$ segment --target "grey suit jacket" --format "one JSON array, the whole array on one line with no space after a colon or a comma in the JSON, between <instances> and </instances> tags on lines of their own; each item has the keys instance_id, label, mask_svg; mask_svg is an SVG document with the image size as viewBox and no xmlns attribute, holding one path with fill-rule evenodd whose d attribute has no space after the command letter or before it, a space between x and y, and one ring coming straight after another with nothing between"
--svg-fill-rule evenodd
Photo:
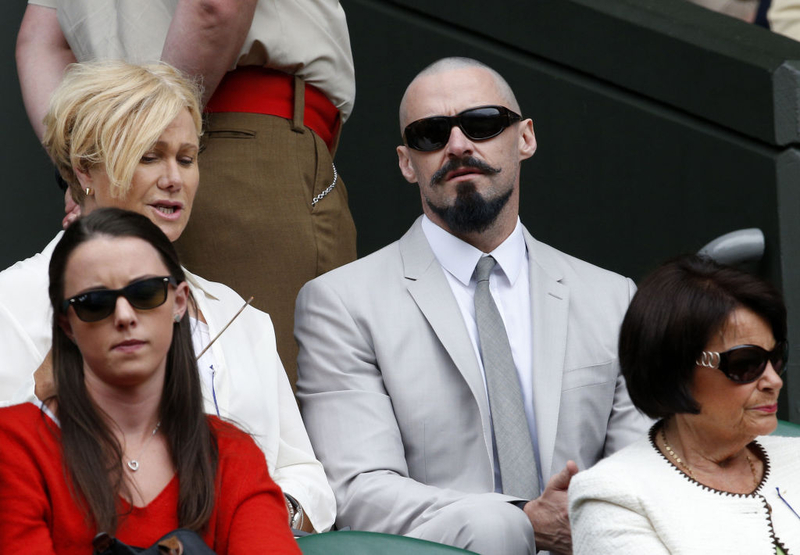
<instances>
[{"instance_id":1,"label":"grey suit jacket","mask_svg":"<svg viewBox=\"0 0 800 555\"><path fill-rule=\"evenodd\" d=\"M400 240L371 255L310 281L301 291L297 300L295 334L300 346L298 361L298 396L309 435L337 496L337 525L403 535L428 521L440 508L470 496L509 500L514 498L494 492L492 441L489 407L482 375L456 300L417 220ZM632 406L617 361L617 338L621 321L635 288L632 281L564 254L533 239L525 229L531 280L534 405L543 477L546 481L572 458L582 470L646 433L650 422Z\"/></svg>"}]
</instances>

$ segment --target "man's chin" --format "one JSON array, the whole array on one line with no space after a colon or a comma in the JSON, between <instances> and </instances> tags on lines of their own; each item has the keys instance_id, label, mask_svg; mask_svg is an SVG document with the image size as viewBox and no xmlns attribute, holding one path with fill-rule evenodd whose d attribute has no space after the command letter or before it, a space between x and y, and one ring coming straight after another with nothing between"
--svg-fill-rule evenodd
<instances>
[{"instance_id":1,"label":"man's chin","mask_svg":"<svg viewBox=\"0 0 800 555\"><path fill-rule=\"evenodd\" d=\"M429 198L425 199L431 211L436 214L452 233L462 234L481 233L493 225L510 198L512 191L493 199L487 200L475 190L475 185L464 181L458 189L458 194L453 205L444 207L434 204Z\"/></svg>"}]
</instances>

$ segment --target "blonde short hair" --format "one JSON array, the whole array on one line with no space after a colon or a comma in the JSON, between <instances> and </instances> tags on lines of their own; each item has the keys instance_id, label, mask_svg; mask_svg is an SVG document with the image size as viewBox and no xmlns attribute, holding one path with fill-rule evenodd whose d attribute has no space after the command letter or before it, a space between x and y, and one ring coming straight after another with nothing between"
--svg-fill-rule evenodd
<instances>
[{"instance_id":1,"label":"blonde short hair","mask_svg":"<svg viewBox=\"0 0 800 555\"><path fill-rule=\"evenodd\" d=\"M110 196L121 199L127 194L136 168L142 156L152 147L169 124L185 109L189 109L199 137L202 133L201 90L199 85L168 64L162 63L138 66L119 61L105 61L73 64L68 67L63 80L54 92L44 121L45 129L43 145L54 161L61 175L69 185L74 199L80 203L84 197L74 167L86 172L102 164L110 182Z\"/></svg>"}]
</instances>

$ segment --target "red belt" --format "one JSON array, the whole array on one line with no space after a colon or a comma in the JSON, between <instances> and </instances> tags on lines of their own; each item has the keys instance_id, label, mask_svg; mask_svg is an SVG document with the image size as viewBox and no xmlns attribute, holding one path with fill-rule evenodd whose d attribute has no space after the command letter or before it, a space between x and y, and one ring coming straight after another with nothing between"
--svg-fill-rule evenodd
<instances>
[{"instance_id":1,"label":"red belt","mask_svg":"<svg viewBox=\"0 0 800 555\"><path fill-rule=\"evenodd\" d=\"M204 110L209 113L238 112L272 115L292 120L294 109L294 76L281 72L255 66L244 66L226 73ZM319 135L331 150L340 124L339 111L319 89L309 84L305 84L305 95L303 123Z\"/></svg>"}]
</instances>

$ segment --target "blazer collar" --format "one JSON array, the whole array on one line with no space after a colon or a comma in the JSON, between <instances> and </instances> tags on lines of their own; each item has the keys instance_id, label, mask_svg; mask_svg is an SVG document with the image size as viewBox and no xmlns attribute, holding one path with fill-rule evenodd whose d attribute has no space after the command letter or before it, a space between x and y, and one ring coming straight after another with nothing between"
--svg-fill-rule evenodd
<instances>
[{"instance_id":1,"label":"blazer collar","mask_svg":"<svg viewBox=\"0 0 800 555\"><path fill-rule=\"evenodd\" d=\"M421 217L399 241L399 249L402 260L407 289L439 340L468 385L479 408L488 457L492 461L492 446L489 407L482 375L472 347L470 338L459 309L443 270L437 261L428 243L421 226Z\"/></svg>"},{"instance_id":2,"label":"blazer collar","mask_svg":"<svg viewBox=\"0 0 800 555\"><path fill-rule=\"evenodd\" d=\"M525 237L529 252L530 292L532 307L532 365L534 410L536 419L541 469L545 480L561 469L553 469L552 464L558 427L562 385L567 340L569 305L569 289L564 282L563 262L557 251L535 240L525 229Z\"/></svg>"}]
</instances>

